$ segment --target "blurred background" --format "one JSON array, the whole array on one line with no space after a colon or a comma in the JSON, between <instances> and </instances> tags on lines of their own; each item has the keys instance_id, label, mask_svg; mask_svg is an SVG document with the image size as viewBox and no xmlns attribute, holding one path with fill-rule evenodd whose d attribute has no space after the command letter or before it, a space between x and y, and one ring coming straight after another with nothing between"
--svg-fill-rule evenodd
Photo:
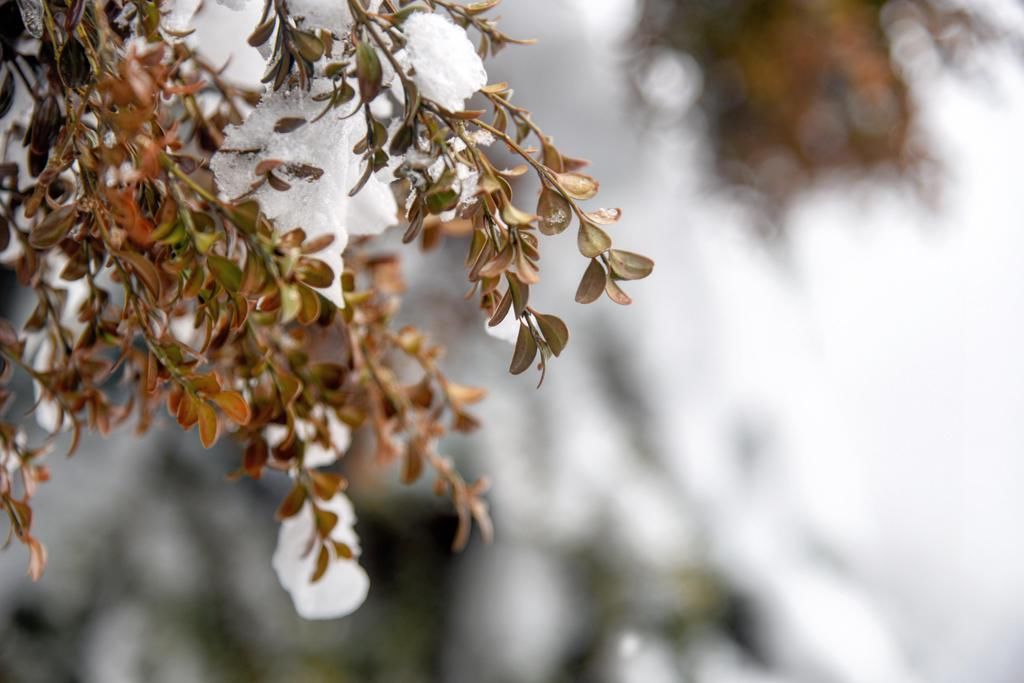
<instances>
[{"instance_id":1,"label":"blurred background","mask_svg":"<svg viewBox=\"0 0 1024 683\"><path fill-rule=\"evenodd\" d=\"M489 388L481 432L444 444L466 473L490 474L497 541L449 552L455 522L447 505L355 452L347 461L371 591L356 615L332 622L303 622L269 567L277 529L272 515L285 481L225 482L238 457L227 442L211 453L169 428L146 437L92 438L71 461L52 462L55 477L35 498L38 534L52 550L45 580L31 584L20 546L0 554L0 682L277 681L604 683L1012 683L1024 679L1024 495L1024 251L1019 162L1024 149L1024 12L1017 2L910 0L505 0L502 26L513 36L539 38L534 48L510 48L490 64L491 82L507 80L564 152L591 158L605 205L624 208L615 244L656 257L655 275L630 287L634 306L571 303L583 266L570 233L547 241L539 308L564 316L574 337L538 392L530 379L505 375L511 347L485 335L479 313L461 299L463 245L453 242L426 256L405 251L411 286L405 313L447 342L450 375ZM200 14L199 44L216 60L236 49L230 72L238 80L258 79L261 64L243 43L260 10L235 15L212 3Z\"/></svg>"}]
</instances>

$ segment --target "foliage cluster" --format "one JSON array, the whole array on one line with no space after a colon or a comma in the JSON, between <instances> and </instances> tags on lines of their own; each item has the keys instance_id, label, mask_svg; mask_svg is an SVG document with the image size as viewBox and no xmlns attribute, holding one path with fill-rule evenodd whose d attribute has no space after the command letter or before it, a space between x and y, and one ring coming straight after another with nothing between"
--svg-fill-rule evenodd
<instances>
[{"instance_id":1,"label":"foliage cluster","mask_svg":"<svg viewBox=\"0 0 1024 683\"><path fill-rule=\"evenodd\" d=\"M408 27L427 14L478 37L478 55L488 56L513 43L488 16L499 0L462 5L444 0L408 3L339 0L346 22L315 24L315 4L269 0L249 41L267 55L266 93L231 84L166 17L172 9L147 0L19 0L1 5L0 113L6 126L0 180L0 249L22 288L34 290L36 306L24 324L0 321L0 401L10 409L17 372L32 378L37 419L50 434L40 446L30 444L31 431L11 417L0 422L0 499L15 537L30 548L32 577L42 574L47 552L32 532L31 494L50 474L42 459L60 433L69 432L72 453L85 429L105 434L132 418L143 433L164 408L186 431L194 426L206 448L227 433L243 447L237 475L258 478L268 470L289 474L294 482L278 513L283 520L311 507L316 530L308 550L315 559L314 583L335 563L353 559L353 550L334 533L340 518L325 505L348 485L341 473L326 469L346 448L337 434L356 429L372 438L381 464L399 462L403 481L412 483L432 469L437 494L449 496L461 520L454 546L465 545L473 519L489 534L484 481L466 482L436 445L448 431L469 432L479 425L469 411L485 391L450 380L438 366L443 351L421 330L393 325L405 286L398 254L376 251L373 235L347 239L359 225L318 229L269 212L270 204L325 181L332 171L311 161L268 157L265 148L228 149L247 121L285 96L316 105L316 115L280 115L273 123L274 140L298 140L324 122L360 133L348 149L344 140L320 139L316 143L361 168L346 197L321 192L324 204L341 205L383 178L405 225L404 241L429 249L444 239L466 240L468 281L492 327L512 315L519 326L510 371L541 370L565 349L570 333L562 320L530 306L530 288L539 281L541 239L577 225L579 252L589 261L575 298L587 304L604 294L617 303L630 303L619 283L648 276L654 264L647 257L614 248L606 228L620 218L619 210L587 210L580 204L598 194L598 182L580 171L586 163L561 153L502 82L477 88L478 110L459 107L461 97L441 99L431 62L414 58ZM542 187L535 211L525 210L514 190L519 176L533 173ZM499 168L487 154L490 144L501 144L523 162L513 169ZM249 160L244 192L228 197L223 187L240 178L232 159ZM218 175L217 154L228 170Z\"/></svg>"}]
</instances>

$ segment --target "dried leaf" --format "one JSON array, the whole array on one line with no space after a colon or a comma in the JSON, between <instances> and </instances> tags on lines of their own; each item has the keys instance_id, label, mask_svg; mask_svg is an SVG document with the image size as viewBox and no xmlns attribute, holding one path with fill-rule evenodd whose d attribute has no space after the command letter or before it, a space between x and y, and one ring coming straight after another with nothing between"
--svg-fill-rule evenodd
<instances>
[{"instance_id":1,"label":"dried leaf","mask_svg":"<svg viewBox=\"0 0 1024 683\"><path fill-rule=\"evenodd\" d=\"M486 390L481 388L457 384L453 382L448 382L446 386L446 391L451 401L460 405L471 405L480 402L486 395Z\"/></svg>"},{"instance_id":2,"label":"dried leaf","mask_svg":"<svg viewBox=\"0 0 1024 683\"><path fill-rule=\"evenodd\" d=\"M553 354L558 357L569 341L569 330L565 323L559 318L553 315L543 314L535 314L538 325Z\"/></svg>"},{"instance_id":3,"label":"dried leaf","mask_svg":"<svg viewBox=\"0 0 1024 683\"><path fill-rule=\"evenodd\" d=\"M149 259L142 255L134 252L124 252L118 255L129 264L136 277L139 279L155 300L159 300L162 293L162 287L159 273L155 266Z\"/></svg>"},{"instance_id":4,"label":"dried leaf","mask_svg":"<svg viewBox=\"0 0 1024 683\"><path fill-rule=\"evenodd\" d=\"M310 579L311 583L315 583L323 577L329 566L329 553L326 545L321 545L317 558L315 569Z\"/></svg>"},{"instance_id":5,"label":"dried leaf","mask_svg":"<svg viewBox=\"0 0 1024 683\"><path fill-rule=\"evenodd\" d=\"M616 223L621 219L622 213L621 209L616 208L610 209L601 208L596 211L586 213L587 218L593 223L603 225L608 225Z\"/></svg>"},{"instance_id":6,"label":"dried leaf","mask_svg":"<svg viewBox=\"0 0 1024 683\"><path fill-rule=\"evenodd\" d=\"M231 420L240 425L247 425L251 418L251 411L249 405L241 394L235 391L225 391L213 395L211 399Z\"/></svg>"},{"instance_id":7,"label":"dried leaf","mask_svg":"<svg viewBox=\"0 0 1024 683\"><path fill-rule=\"evenodd\" d=\"M307 123L307 119L300 117L283 117L276 122L274 128L274 132L284 134L292 132L303 126ZM258 170L256 174L260 174Z\"/></svg>"},{"instance_id":8,"label":"dried leaf","mask_svg":"<svg viewBox=\"0 0 1024 683\"><path fill-rule=\"evenodd\" d=\"M538 351L538 347L532 333L527 325L521 325L519 333L516 343L510 368L510 373L515 375L520 374L526 370L531 366Z\"/></svg>"},{"instance_id":9,"label":"dried leaf","mask_svg":"<svg viewBox=\"0 0 1024 683\"><path fill-rule=\"evenodd\" d=\"M612 273L617 277L624 280L636 280L646 278L653 271L654 263L650 258L631 252L612 249L608 255L608 262Z\"/></svg>"},{"instance_id":10,"label":"dried leaf","mask_svg":"<svg viewBox=\"0 0 1024 683\"><path fill-rule=\"evenodd\" d=\"M512 300L513 309L516 317L521 318L528 304L529 298L529 287L513 274L507 274L506 278L508 282Z\"/></svg>"},{"instance_id":11,"label":"dried leaf","mask_svg":"<svg viewBox=\"0 0 1024 683\"><path fill-rule=\"evenodd\" d=\"M578 249L583 256L590 258L594 258L601 254L610 248L612 244L611 238L602 229L591 223L583 221L580 226L578 234Z\"/></svg>"},{"instance_id":12,"label":"dried leaf","mask_svg":"<svg viewBox=\"0 0 1024 683\"><path fill-rule=\"evenodd\" d=\"M540 217L539 228L544 235L553 235L560 234L570 225L572 218L572 208L568 201L555 191L545 187L542 191L538 202L537 213Z\"/></svg>"},{"instance_id":13,"label":"dried leaf","mask_svg":"<svg viewBox=\"0 0 1024 683\"><path fill-rule=\"evenodd\" d=\"M339 474L331 472L324 472L316 470L310 470L309 473L314 486L314 493L316 497L322 500L329 500L335 496L338 492L344 490L347 485L347 481Z\"/></svg>"},{"instance_id":14,"label":"dried leaf","mask_svg":"<svg viewBox=\"0 0 1024 683\"><path fill-rule=\"evenodd\" d=\"M31 228L29 235L29 243L33 248L43 250L49 249L57 245L66 237L77 217L77 207L73 204L69 204L60 207L48 213L46 217Z\"/></svg>"},{"instance_id":15,"label":"dried leaf","mask_svg":"<svg viewBox=\"0 0 1024 683\"><path fill-rule=\"evenodd\" d=\"M286 519L298 514L306 500L307 494L306 488L299 484L295 484L278 508L276 514L276 519L281 520Z\"/></svg>"},{"instance_id":16,"label":"dried leaf","mask_svg":"<svg viewBox=\"0 0 1024 683\"><path fill-rule=\"evenodd\" d=\"M327 538L336 526L339 520L338 514L322 508L315 508L315 519L317 530L321 537Z\"/></svg>"},{"instance_id":17,"label":"dried leaf","mask_svg":"<svg viewBox=\"0 0 1024 683\"><path fill-rule=\"evenodd\" d=\"M43 544L33 537L29 536L26 540L30 554L28 573L33 581L38 581L41 577L45 569L47 562L47 552Z\"/></svg>"},{"instance_id":18,"label":"dried leaf","mask_svg":"<svg viewBox=\"0 0 1024 683\"><path fill-rule=\"evenodd\" d=\"M196 402L200 440L205 448L209 448L216 442L217 436L217 417L215 412L210 405L202 401Z\"/></svg>"},{"instance_id":19,"label":"dried leaf","mask_svg":"<svg viewBox=\"0 0 1024 683\"><path fill-rule=\"evenodd\" d=\"M603 268L597 259L592 259L585 272L576 293L575 300L579 303L584 304L588 304L597 300L605 290L607 276Z\"/></svg>"},{"instance_id":20,"label":"dried leaf","mask_svg":"<svg viewBox=\"0 0 1024 683\"><path fill-rule=\"evenodd\" d=\"M564 191L571 197L577 200L586 200L592 198L598 193L599 187L599 183L592 177L582 174L573 172L556 174L557 181Z\"/></svg>"},{"instance_id":21,"label":"dried leaf","mask_svg":"<svg viewBox=\"0 0 1024 683\"><path fill-rule=\"evenodd\" d=\"M631 299L618 285L613 279L609 277L606 282L605 287L605 291L608 297L617 304L624 305L628 305L632 303Z\"/></svg>"},{"instance_id":22,"label":"dried leaf","mask_svg":"<svg viewBox=\"0 0 1024 683\"><path fill-rule=\"evenodd\" d=\"M354 557L354 553L348 545L341 541L333 540L332 543L337 557L347 560L352 560Z\"/></svg>"}]
</instances>

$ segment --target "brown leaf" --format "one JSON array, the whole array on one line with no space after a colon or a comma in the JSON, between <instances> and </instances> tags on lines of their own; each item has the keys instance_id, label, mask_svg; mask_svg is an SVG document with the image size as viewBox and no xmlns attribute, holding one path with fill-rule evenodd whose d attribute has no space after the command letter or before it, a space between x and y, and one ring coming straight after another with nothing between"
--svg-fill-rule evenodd
<instances>
[{"instance_id":1,"label":"brown leaf","mask_svg":"<svg viewBox=\"0 0 1024 683\"><path fill-rule=\"evenodd\" d=\"M516 271L520 280L528 285L532 284L536 284L540 282L540 278L536 268L527 257L523 249L517 249L516 262Z\"/></svg>"},{"instance_id":2,"label":"brown leaf","mask_svg":"<svg viewBox=\"0 0 1024 683\"><path fill-rule=\"evenodd\" d=\"M332 541L336 556L342 559L349 560L354 559L354 553L348 545L340 541L334 540Z\"/></svg>"},{"instance_id":3,"label":"brown leaf","mask_svg":"<svg viewBox=\"0 0 1024 683\"><path fill-rule=\"evenodd\" d=\"M307 494L306 488L299 484L295 484L278 508L276 514L276 519L281 520L286 519L298 514L306 500Z\"/></svg>"},{"instance_id":4,"label":"brown leaf","mask_svg":"<svg viewBox=\"0 0 1024 683\"><path fill-rule=\"evenodd\" d=\"M30 554L28 573L33 581L38 581L41 577L45 569L47 562L47 552L43 544L30 535L26 540Z\"/></svg>"},{"instance_id":5,"label":"brown leaf","mask_svg":"<svg viewBox=\"0 0 1024 683\"><path fill-rule=\"evenodd\" d=\"M347 482L344 477L339 474L331 472L325 472L317 470L309 470L309 474L314 486L314 493L316 497L322 500L328 500L332 498L340 491L344 490L347 486Z\"/></svg>"},{"instance_id":6,"label":"brown leaf","mask_svg":"<svg viewBox=\"0 0 1024 683\"><path fill-rule=\"evenodd\" d=\"M621 218L622 213L621 209L615 208L611 209L599 209L593 212L587 212L586 215L590 221L597 224L606 225L617 223Z\"/></svg>"},{"instance_id":7,"label":"brown leaf","mask_svg":"<svg viewBox=\"0 0 1024 683\"><path fill-rule=\"evenodd\" d=\"M540 217L539 226L541 233L548 235L560 234L570 225L572 218L572 211L571 206L567 200L555 191L545 187L542 191L538 202L537 213Z\"/></svg>"},{"instance_id":8,"label":"brown leaf","mask_svg":"<svg viewBox=\"0 0 1024 683\"><path fill-rule=\"evenodd\" d=\"M209 448L214 444L217 438L217 430L218 426L216 413L210 405L203 401L196 401L196 409L198 416L199 431L200 439L204 447Z\"/></svg>"},{"instance_id":9,"label":"brown leaf","mask_svg":"<svg viewBox=\"0 0 1024 683\"><path fill-rule=\"evenodd\" d=\"M605 290L607 276L603 268L597 259L592 259L585 272L576 293L575 300L579 303L584 304L588 304L597 300Z\"/></svg>"},{"instance_id":10,"label":"brown leaf","mask_svg":"<svg viewBox=\"0 0 1024 683\"><path fill-rule=\"evenodd\" d=\"M554 315L540 314L535 315L539 327L553 354L557 357L568 343L569 337L569 332L568 328L562 320Z\"/></svg>"},{"instance_id":11,"label":"brown leaf","mask_svg":"<svg viewBox=\"0 0 1024 683\"><path fill-rule=\"evenodd\" d=\"M424 455L420 446L414 442L411 442L406 450L402 465L401 474L401 482L408 485L417 481L422 474L424 467Z\"/></svg>"},{"instance_id":12,"label":"brown leaf","mask_svg":"<svg viewBox=\"0 0 1024 683\"><path fill-rule=\"evenodd\" d=\"M512 300L512 308L517 318L521 318L527 306L529 299L530 288L514 275L508 274L506 278L508 282Z\"/></svg>"},{"instance_id":13,"label":"brown leaf","mask_svg":"<svg viewBox=\"0 0 1024 683\"><path fill-rule=\"evenodd\" d=\"M43 250L51 248L60 243L71 229L77 217L77 208L73 203L58 208L48 213L46 217L31 228L29 235L29 243L33 248Z\"/></svg>"},{"instance_id":14,"label":"brown leaf","mask_svg":"<svg viewBox=\"0 0 1024 683\"><path fill-rule=\"evenodd\" d=\"M528 225L534 220L534 216L516 207L510 202L506 201L501 209L501 218L509 225Z\"/></svg>"},{"instance_id":15,"label":"brown leaf","mask_svg":"<svg viewBox=\"0 0 1024 683\"><path fill-rule=\"evenodd\" d=\"M607 250L611 247L612 242L610 238L602 229L591 223L585 221L581 223L578 235L578 248L581 254L588 258L594 258Z\"/></svg>"},{"instance_id":16,"label":"brown leaf","mask_svg":"<svg viewBox=\"0 0 1024 683\"><path fill-rule=\"evenodd\" d=\"M512 289L510 286L503 295L488 322L488 327L495 327L504 320L511 308L512 302Z\"/></svg>"},{"instance_id":17,"label":"brown leaf","mask_svg":"<svg viewBox=\"0 0 1024 683\"><path fill-rule=\"evenodd\" d=\"M317 530L321 537L327 538L336 526L339 520L338 514L322 508L315 508L315 518Z\"/></svg>"},{"instance_id":18,"label":"brown leaf","mask_svg":"<svg viewBox=\"0 0 1024 683\"><path fill-rule=\"evenodd\" d=\"M162 285L159 273L156 267L149 259L142 255L135 252L122 252L118 256L128 263L131 269L146 289L150 293L154 300L159 300L162 293Z\"/></svg>"},{"instance_id":19,"label":"brown leaf","mask_svg":"<svg viewBox=\"0 0 1024 683\"><path fill-rule=\"evenodd\" d=\"M246 474L257 480L261 475L262 469L269 459L269 452L266 440L259 438L251 442L247 446L243 456L243 468Z\"/></svg>"},{"instance_id":20,"label":"brown leaf","mask_svg":"<svg viewBox=\"0 0 1024 683\"><path fill-rule=\"evenodd\" d=\"M463 385L452 382L448 382L446 386L447 393L451 401L460 405L471 405L479 402L484 399L487 393L485 389Z\"/></svg>"},{"instance_id":21,"label":"brown leaf","mask_svg":"<svg viewBox=\"0 0 1024 683\"><path fill-rule=\"evenodd\" d=\"M645 278L651 274L655 263L650 258L631 252L612 249L608 255L608 260L612 273L617 277L624 280L636 280Z\"/></svg>"},{"instance_id":22,"label":"brown leaf","mask_svg":"<svg viewBox=\"0 0 1024 683\"><path fill-rule=\"evenodd\" d=\"M300 117L283 117L276 122L274 128L274 133L282 133L284 134L292 132L303 126L307 123L307 119Z\"/></svg>"},{"instance_id":23,"label":"brown leaf","mask_svg":"<svg viewBox=\"0 0 1024 683\"><path fill-rule=\"evenodd\" d=\"M527 325L521 325L510 367L510 373L515 375L520 374L526 370L531 366L538 351L538 347L532 333Z\"/></svg>"},{"instance_id":24,"label":"brown leaf","mask_svg":"<svg viewBox=\"0 0 1024 683\"><path fill-rule=\"evenodd\" d=\"M608 278L605 287L605 291L608 297L617 304L624 305L628 305L632 303L631 299L618 285L612 278Z\"/></svg>"},{"instance_id":25,"label":"brown leaf","mask_svg":"<svg viewBox=\"0 0 1024 683\"><path fill-rule=\"evenodd\" d=\"M595 196L598 192L599 188L599 184L594 178L580 173L570 172L556 174L557 181L564 191L571 197L578 200L586 200Z\"/></svg>"},{"instance_id":26,"label":"brown leaf","mask_svg":"<svg viewBox=\"0 0 1024 683\"><path fill-rule=\"evenodd\" d=\"M247 425L251 418L251 411L249 405L241 394L235 391L226 391L214 394L211 398L231 420L240 425Z\"/></svg>"},{"instance_id":27,"label":"brown leaf","mask_svg":"<svg viewBox=\"0 0 1024 683\"><path fill-rule=\"evenodd\" d=\"M329 553L326 545L321 545L317 558L315 570L310 579L311 583L315 583L323 577L329 566Z\"/></svg>"}]
</instances>

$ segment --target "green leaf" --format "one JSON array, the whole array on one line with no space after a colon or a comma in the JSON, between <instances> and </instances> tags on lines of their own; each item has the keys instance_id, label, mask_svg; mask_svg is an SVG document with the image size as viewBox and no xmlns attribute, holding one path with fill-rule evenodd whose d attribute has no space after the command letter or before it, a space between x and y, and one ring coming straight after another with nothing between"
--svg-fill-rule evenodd
<instances>
[{"instance_id":1,"label":"green leaf","mask_svg":"<svg viewBox=\"0 0 1024 683\"><path fill-rule=\"evenodd\" d=\"M426 196L426 202L429 213L437 215L455 208L458 204L460 193L451 188L447 188L432 192Z\"/></svg>"},{"instance_id":2,"label":"green leaf","mask_svg":"<svg viewBox=\"0 0 1024 683\"><path fill-rule=\"evenodd\" d=\"M290 35L292 40L302 58L309 62L316 62L324 55L324 46L322 41L315 34L298 30L291 30Z\"/></svg>"},{"instance_id":3,"label":"green leaf","mask_svg":"<svg viewBox=\"0 0 1024 683\"><path fill-rule=\"evenodd\" d=\"M229 291L233 293L239 291L242 279L242 272L238 265L232 261L224 257L214 254L207 255L207 262L216 279Z\"/></svg>"},{"instance_id":4,"label":"green leaf","mask_svg":"<svg viewBox=\"0 0 1024 683\"><path fill-rule=\"evenodd\" d=\"M375 48L366 42L360 42L357 47L356 54L356 71L360 94L363 102L369 103L381 92L383 71L381 64Z\"/></svg>"}]
</instances>

